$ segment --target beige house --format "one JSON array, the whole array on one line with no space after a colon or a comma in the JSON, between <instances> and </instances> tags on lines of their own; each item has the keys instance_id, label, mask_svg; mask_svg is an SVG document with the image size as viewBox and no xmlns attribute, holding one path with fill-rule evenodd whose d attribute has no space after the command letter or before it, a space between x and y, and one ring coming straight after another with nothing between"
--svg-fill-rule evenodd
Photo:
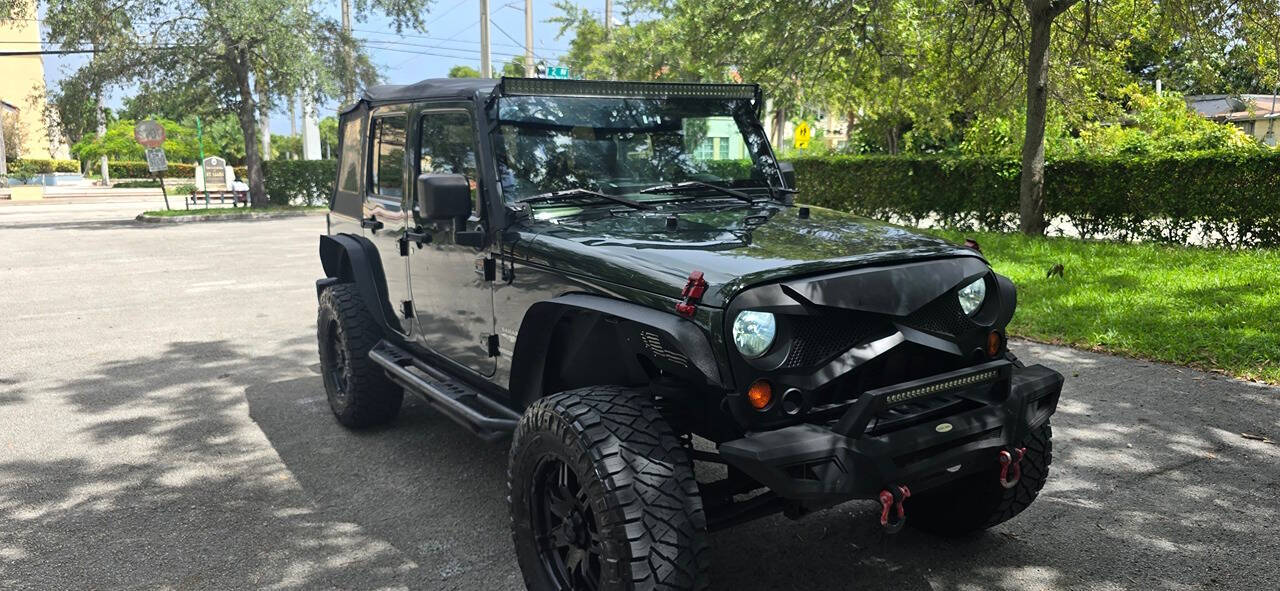
<instances>
[{"instance_id":1,"label":"beige house","mask_svg":"<svg viewBox=\"0 0 1280 591\"><path fill-rule=\"evenodd\" d=\"M11 157L15 149L21 158L68 158L68 150L64 143L50 141L44 117L44 95L45 83L43 57L39 55L0 55L0 114L10 123L15 122L21 128L22 146L5 146ZM0 47L5 52L36 52L42 49L38 24L33 20L0 20ZM32 4L29 14L34 14L34 0L26 0Z\"/></svg>"},{"instance_id":2,"label":"beige house","mask_svg":"<svg viewBox=\"0 0 1280 591\"><path fill-rule=\"evenodd\" d=\"M1185 97L1188 105L1203 117L1216 121L1233 124L1266 145L1275 147L1280 134L1280 102L1275 95L1265 94L1249 94L1231 95L1221 94L1219 95L1192 95Z\"/></svg>"}]
</instances>

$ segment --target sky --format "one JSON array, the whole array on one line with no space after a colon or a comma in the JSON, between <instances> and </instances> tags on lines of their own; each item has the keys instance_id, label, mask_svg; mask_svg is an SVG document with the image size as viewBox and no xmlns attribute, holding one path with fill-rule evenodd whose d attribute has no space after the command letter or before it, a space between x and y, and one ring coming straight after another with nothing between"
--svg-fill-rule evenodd
<instances>
[{"instance_id":1,"label":"sky","mask_svg":"<svg viewBox=\"0 0 1280 591\"><path fill-rule=\"evenodd\" d=\"M427 32L407 31L402 35L396 34L386 19L372 15L364 22L353 19L352 29L356 36L365 40L367 49L382 73L385 83L394 84L412 83L427 78L444 77L454 65L468 65L478 70L480 59L479 0L434 0L425 19ZM498 71L501 65L524 52L524 0L490 0L490 38L493 70ZM553 5L555 0L533 0L535 58L553 63L567 51L570 38L555 39L559 26L545 21L561 13ZM81 55L59 56L48 55L44 57L46 81L50 86L89 58ZM289 111L286 107L272 114L270 124L272 133L286 135L290 132ZM131 89L115 89L107 99L108 106L118 108ZM603 18L604 0L577 1L577 3ZM339 13L338 0L321 3L322 8L337 20ZM320 117L334 114L339 106L334 103L319 106Z\"/></svg>"}]
</instances>

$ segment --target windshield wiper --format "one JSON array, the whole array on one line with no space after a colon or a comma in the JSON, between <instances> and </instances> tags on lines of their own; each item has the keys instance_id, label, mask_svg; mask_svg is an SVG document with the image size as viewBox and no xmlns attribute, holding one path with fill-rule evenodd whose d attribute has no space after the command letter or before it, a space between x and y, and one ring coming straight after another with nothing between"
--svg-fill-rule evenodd
<instances>
[{"instance_id":1,"label":"windshield wiper","mask_svg":"<svg viewBox=\"0 0 1280 591\"><path fill-rule=\"evenodd\" d=\"M699 181L685 181L685 182L657 185L640 190L639 193L664 193L675 194L697 190L711 190L734 198L749 203L753 203L754 199L749 194L733 189Z\"/></svg>"},{"instance_id":2,"label":"windshield wiper","mask_svg":"<svg viewBox=\"0 0 1280 591\"><path fill-rule=\"evenodd\" d=\"M565 190L540 194L517 200L521 202L551 202L568 200L576 198L592 197L624 205L636 209L650 209L650 206L631 199L582 188L574 188Z\"/></svg>"}]
</instances>

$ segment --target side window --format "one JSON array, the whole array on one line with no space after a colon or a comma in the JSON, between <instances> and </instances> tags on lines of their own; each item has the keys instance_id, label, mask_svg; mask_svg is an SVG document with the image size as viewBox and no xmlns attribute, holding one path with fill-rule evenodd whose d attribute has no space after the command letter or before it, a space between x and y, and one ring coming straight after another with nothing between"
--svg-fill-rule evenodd
<instances>
[{"instance_id":1,"label":"side window","mask_svg":"<svg viewBox=\"0 0 1280 591\"><path fill-rule=\"evenodd\" d=\"M472 199L472 211L479 213L477 182L478 176L472 119L468 113L462 112L425 113L420 120L421 145L417 160L420 174L461 174L467 177L470 183Z\"/></svg>"},{"instance_id":2,"label":"side window","mask_svg":"<svg viewBox=\"0 0 1280 591\"><path fill-rule=\"evenodd\" d=\"M373 119L371 148L370 187L374 193L386 197L399 198L403 196L403 170L406 141L406 117L402 115L377 117Z\"/></svg>"},{"instance_id":3,"label":"side window","mask_svg":"<svg viewBox=\"0 0 1280 591\"><path fill-rule=\"evenodd\" d=\"M358 192L359 166L362 145L361 138L361 118L357 116L343 117L341 143L342 147L339 185L340 191L353 192Z\"/></svg>"}]
</instances>

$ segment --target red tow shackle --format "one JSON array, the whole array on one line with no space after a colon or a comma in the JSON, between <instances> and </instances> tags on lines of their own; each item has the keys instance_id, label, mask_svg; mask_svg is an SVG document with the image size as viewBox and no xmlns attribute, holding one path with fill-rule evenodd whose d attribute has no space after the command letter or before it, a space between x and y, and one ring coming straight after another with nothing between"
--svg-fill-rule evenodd
<instances>
[{"instance_id":1,"label":"red tow shackle","mask_svg":"<svg viewBox=\"0 0 1280 591\"><path fill-rule=\"evenodd\" d=\"M880 517L880 524L888 534L898 533L903 527L906 521L903 503L911 494L909 488L905 485L900 485L890 489L882 490L879 494L879 500L882 506ZM895 519L891 522L890 518L891 510L896 509Z\"/></svg>"},{"instance_id":2,"label":"red tow shackle","mask_svg":"<svg viewBox=\"0 0 1280 591\"><path fill-rule=\"evenodd\" d=\"M1021 477L1021 471L1020 464L1025 455L1026 447L1013 449L1013 454L1006 450L1001 450L999 454L999 461L1001 465L1001 469L999 480L1002 487L1006 489L1010 489L1017 485ZM1009 476L1012 471L1012 477Z\"/></svg>"}]
</instances>

